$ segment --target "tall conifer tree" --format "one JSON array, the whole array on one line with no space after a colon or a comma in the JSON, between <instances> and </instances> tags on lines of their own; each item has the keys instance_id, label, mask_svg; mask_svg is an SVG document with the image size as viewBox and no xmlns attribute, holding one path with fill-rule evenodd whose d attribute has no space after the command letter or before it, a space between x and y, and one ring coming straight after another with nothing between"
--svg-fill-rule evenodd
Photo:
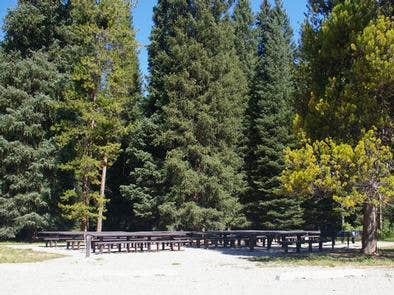
<instances>
[{"instance_id":1,"label":"tall conifer tree","mask_svg":"<svg viewBox=\"0 0 394 295\"><path fill-rule=\"evenodd\" d=\"M25 0L18 2L16 9L10 11L5 20L5 38L2 44L2 53L0 80L0 160L1 164L0 173L0 239L17 237L29 239L37 228L50 225L52 218L50 214L50 204L54 202L51 191L54 181L54 160L55 152L50 130L53 120L51 109L52 102L59 98L61 77L51 54L52 49L56 44L61 42L60 30L65 21L66 8L61 1L48 0L44 1L29 1Z\"/></svg>"},{"instance_id":2,"label":"tall conifer tree","mask_svg":"<svg viewBox=\"0 0 394 295\"><path fill-rule=\"evenodd\" d=\"M330 6L311 0L310 10L302 31L302 41L300 49L296 103L297 114L296 125L303 134L314 140L320 140L329 137L338 142L355 145L363 135L363 131L377 127L379 136L385 144L390 145L393 141L393 91L392 32L392 16L393 6L392 1L357 0L327 1ZM337 230L341 222L340 214L333 214L333 208L338 209L339 204L329 195L323 199L327 206L322 207L315 203L310 205L315 214L308 214L326 225L331 225L332 230ZM370 213L376 211L376 203L365 201L364 206L364 243L366 252L376 251L376 215Z\"/></svg>"},{"instance_id":3,"label":"tall conifer tree","mask_svg":"<svg viewBox=\"0 0 394 295\"><path fill-rule=\"evenodd\" d=\"M238 0L234 8L232 18L234 26L235 42L235 47L239 58L242 65L243 70L248 80L249 86L251 83L255 72L255 68L257 60L257 48L258 42L257 35L257 31L255 27L255 17L251 8L250 1L248 0Z\"/></svg>"},{"instance_id":4,"label":"tall conifer tree","mask_svg":"<svg viewBox=\"0 0 394 295\"><path fill-rule=\"evenodd\" d=\"M158 2L155 11L155 23L150 50L150 67L152 75L150 82L150 97L147 110L151 112L158 130L153 141L164 150L160 160L156 162L162 170L159 194L160 225L168 228L185 229L222 228L242 225L245 221L240 214L241 207L237 196L244 187L243 176L240 170L243 161L237 152L237 145L241 138L242 119L244 111L246 86L246 80L235 51L232 26L228 16L228 2L221 0L163 0Z\"/></svg>"},{"instance_id":5,"label":"tall conifer tree","mask_svg":"<svg viewBox=\"0 0 394 295\"><path fill-rule=\"evenodd\" d=\"M164 146L158 139L163 128L163 107L168 101L168 94L165 88L165 78L168 73L175 72L178 65L175 58L171 57L171 46L170 39L175 35L175 31L181 22L184 21L185 5L182 1L174 1L164 0L157 3L153 10L153 26L150 38L151 43L148 48L148 59L150 75L148 88L149 94L140 104L141 119L128 135L128 145L126 151L128 167L132 167L130 173L129 184L120 187L122 196L131 203L134 220L133 224L136 228L147 229L157 228L159 224L159 206L163 201L167 188L164 183L164 175L163 164L166 154Z\"/></svg>"},{"instance_id":6,"label":"tall conifer tree","mask_svg":"<svg viewBox=\"0 0 394 295\"><path fill-rule=\"evenodd\" d=\"M363 129L368 129L374 125L379 128L384 128L387 123L390 99L379 98L373 93L365 98L358 95L354 96L355 90L348 88L349 84L354 82L353 64L358 59L353 48L357 41L358 37L369 23L376 18L379 12L379 1L383 5L385 1L364 0L346 1L331 1L330 7L322 11L317 4L311 1L311 8L308 14L308 18L303 26L300 51L299 76L297 90L296 108L298 113L297 122L297 127L301 128L313 139L323 139L328 136L348 142L356 142L361 136Z\"/></svg>"},{"instance_id":7,"label":"tall conifer tree","mask_svg":"<svg viewBox=\"0 0 394 295\"><path fill-rule=\"evenodd\" d=\"M110 1L78 0L72 2L71 10L72 22L70 28L73 38L72 42L77 45L78 59L73 69L72 78L73 83L66 93L64 101L60 105L60 110L71 114L56 125L59 132L58 142L61 146L72 145L76 156L61 167L73 172L76 180L75 188L65 191L61 205L67 217L74 220L81 220L81 228L86 230L89 226L89 217L97 217L97 230L101 232L106 200L106 178L107 168L111 166L118 156L121 146L121 139L125 129L124 111L126 106L134 103L136 93L139 89L135 34L131 27L130 2L125 0Z\"/></svg>"},{"instance_id":8,"label":"tall conifer tree","mask_svg":"<svg viewBox=\"0 0 394 295\"><path fill-rule=\"evenodd\" d=\"M250 120L247 166L250 189L250 198L246 200L250 219L255 227L291 229L300 226L302 222L302 213L299 202L275 193L279 185L278 177L284 167L283 158L283 152L284 148L293 144L294 140L292 133L292 122L293 76L293 58L292 33L287 15L283 8L281 1L277 0L275 7L271 8L269 2L264 0L258 17L259 43L259 58L252 87L251 101L249 106Z\"/></svg>"}]
</instances>

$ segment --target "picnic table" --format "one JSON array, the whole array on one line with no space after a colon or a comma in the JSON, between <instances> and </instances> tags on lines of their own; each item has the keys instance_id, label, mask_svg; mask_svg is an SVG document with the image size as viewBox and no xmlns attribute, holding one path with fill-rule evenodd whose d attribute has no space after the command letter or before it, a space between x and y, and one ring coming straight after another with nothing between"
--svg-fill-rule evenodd
<instances>
[{"instance_id":1,"label":"picnic table","mask_svg":"<svg viewBox=\"0 0 394 295\"><path fill-rule=\"evenodd\" d=\"M173 251L175 246L179 250L181 246L187 245L199 247L203 246L207 248L212 245L216 247L220 246L227 247L238 247L245 246L252 250L260 243L269 250L271 248L274 241L283 248L287 254L290 245L295 245L296 251L300 252L302 244L307 243L309 246L309 251L312 251L312 243L319 243L319 250L322 250L323 242L330 241L319 232L321 231L295 230L286 231L284 230L216 230L212 231L139 231L135 232L115 231L105 231L101 232L85 231L44 231L38 233L38 238L42 239L51 245L59 241L63 241L67 242L67 249L71 245L73 250L76 243L78 250L82 243L85 244L86 257L93 251L94 252L98 249L102 253L104 248L111 252L112 247L117 246L120 252L124 247L129 253L130 249L152 251L152 245L156 245L156 251L159 251L160 245L163 251L167 246ZM335 245L335 237L331 237L332 247Z\"/></svg>"},{"instance_id":2,"label":"picnic table","mask_svg":"<svg viewBox=\"0 0 394 295\"><path fill-rule=\"evenodd\" d=\"M197 239L197 247L201 246L201 239L205 247L208 247L209 241L214 241L216 247L219 240L225 248L229 244L231 245L229 246L240 245L243 240L251 251L255 249L257 241L260 240L263 242L263 247L265 246L270 249L275 238L281 246L282 245L286 252L287 252L289 244L296 244L296 251L300 253L301 244L307 242L309 243L309 250L312 251L312 242L319 242L319 249L321 249L323 240L321 238L321 231L292 230L288 231L282 230L229 230L225 231L216 231L196 232L192 232L192 236Z\"/></svg>"},{"instance_id":3,"label":"picnic table","mask_svg":"<svg viewBox=\"0 0 394 295\"><path fill-rule=\"evenodd\" d=\"M57 242L65 241L68 249L70 244L74 250L74 243L77 243L78 249L82 241L85 245L86 251L86 256L89 256L91 251L95 251L98 247L101 253L104 247L107 247L109 252L113 246L117 246L120 252L122 246L125 246L128 252L132 246L136 251L137 248L143 250L144 246L150 252L152 244L156 244L158 251L160 245L164 248L167 244L173 250L175 244L180 250L180 246L189 242L189 238L190 232L182 231L141 231L135 232L113 231L96 232L90 231L83 232L84 231L43 231L38 233L38 238L44 240L48 247L48 242L51 247L53 242L57 247Z\"/></svg>"}]
</instances>

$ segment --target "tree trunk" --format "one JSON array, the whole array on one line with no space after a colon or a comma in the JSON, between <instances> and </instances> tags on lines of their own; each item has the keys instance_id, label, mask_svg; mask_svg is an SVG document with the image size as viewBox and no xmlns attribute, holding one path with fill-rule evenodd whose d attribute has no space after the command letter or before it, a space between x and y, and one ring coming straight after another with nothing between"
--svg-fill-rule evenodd
<instances>
[{"instance_id":1,"label":"tree trunk","mask_svg":"<svg viewBox=\"0 0 394 295\"><path fill-rule=\"evenodd\" d=\"M382 206L382 202L380 202L379 207L379 230L382 231L383 229L383 213Z\"/></svg>"},{"instance_id":2,"label":"tree trunk","mask_svg":"<svg viewBox=\"0 0 394 295\"><path fill-rule=\"evenodd\" d=\"M89 178L85 177L83 179L83 189L82 193L83 197L83 202L85 206L89 206L89 186L88 179ZM81 231L88 231L89 218L88 215L86 215L82 217L82 218L80 227Z\"/></svg>"},{"instance_id":3,"label":"tree trunk","mask_svg":"<svg viewBox=\"0 0 394 295\"><path fill-rule=\"evenodd\" d=\"M364 206L363 228L362 243L362 249L364 254L369 255L375 255L377 252L377 232L378 228L377 219L377 207L374 205L369 203L365 203Z\"/></svg>"},{"instance_id":4,"label":"tree trunk","mask_svg":"<svg viewBox=\"0 0 394 295\"><path fill-rule=\"evenodd\" d=\"M102 163L102 174L101 178L100 195L99 206L98 211L97 228L97 232L101 232L102 230L103 213L104 209L105 195L106 175L108 160L107 156L104 156Z\"/></svg>"}]
</instances>

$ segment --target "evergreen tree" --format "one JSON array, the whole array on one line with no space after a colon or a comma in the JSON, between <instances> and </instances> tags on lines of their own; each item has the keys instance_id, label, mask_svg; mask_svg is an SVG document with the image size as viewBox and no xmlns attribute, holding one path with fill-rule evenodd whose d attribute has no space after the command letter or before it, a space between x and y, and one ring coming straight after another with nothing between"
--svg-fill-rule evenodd
<instances>
[{"instance_id":1,"label":"evergreen tree","mask_svg":"<svg viewBox=\"0 0 394 295\"><path fill-rule=\"evenodd\" d=\"M159 205L162 204L167 189L163 182L164 176L163 163L166 155L166 151L162 143L158 139L163 126L163 107L169 100L165 84L165 76L172 72L176 72L178 66L175 59L171 59L171 44L169 39L174 35L178 25L177 19L182 22L185 12L181 10L186 6L175 3L182 1L159 1L153 10L153 26L148 49L148 61L150 76L148 88L149 93L148 97L144 98L138 106L140 112L138 123L127 135L128 145L126 149L127 166L131 168L129 175L129 184L120 187L121 195L132 204L133 226L140 229L150 229L159 227Z\"/></svg>"},{"instance_id":2,"label":"evergreen tree","mask_svg":"<svg viewBox=\"0 0 394 295\"><path fill-rule=\"evenodd\" d=\"M237 197L244 187L243 176L240 170L243 161L237 152L237 144L240 140L245 101L246 81L238 60L234 46L232 25L227 16L228 6L227 1L211 0L188 1L184 0L163 0L158 2L155 11L155 26L152 33L152 43L150 47L150 67L152 75L150 82L150 97L146 106L146 111L151 113L151 133L154 137L151 142L158 147L154 154L147 153L143 172L151 172L157 167L155 178L160 188L156 190L150 185L142 191L145 195L139 204L150 206L151 199L160 212L160 226L170 228L183 229L222 228L242 225L245 221L240 213L241 207ZM144 185L149 180L144 177Z\"/></svg>"},{"instance_id":3,"label":"evergreen tree","mask_svg":"<svg viewBox=\"0 0 394 295\"><path fill-rule=\"evenodd\" d=\"M162 163L165 157L161 146L157 142L159 127L154 117L146 117L143 112L138 118L134 127L130 129L126 137L127 146L125 150L125 155L127 171L129 175L127 184L120 187L120 192L127 203L129 207L124 206L123 218L128 227L135 229L147 230L156 229L159 225L159 215L158 206L161 204L164 192ZM130 206L132 209L132 215L130 212Z\"/></svg>"},{"instance_id":4,"label":"evergreen tree","mask_svg":"<svg viewBox=\"0 0 394 295\"><path fill-rule=\"evenodd\" d=\"M47 50L57 44L63 44L64 37L63 24L67 21L68 7L67 1L61 0L18 0L18 4L16 9L10 11L5 18L5 22L3 28L6 33L2 46L6 52L17 50L24 57L28 55L32 51L37 51L41 49Z\"/></svg>"},{"instance_id":5,"label":"evergreen tree","mask_svg":"<svg viewBox=\"0 0 394 295\"><path fill-rule=\"evenodd\" d=\"M193 229L233 227L242 225L244 221L241 215L238 197L244 186L243 175L239 172L243 161L237 153L237 145L241 139L242 123L244 110L246 83L235 52L231 23L226 19L227 1L219 0L199 0L186 6L188 1L180 1L186 13L179 23L174 35L169 38L172 44L170 50L177 64L175 73L166 73L165 78L166 86L164 90L168 96L168 103L163 107L164 129L159 139L168 150L164 164L166 181L169 189L164 202L160 207L162 222L176 228Z\"/></svg>"},{"instance_id":6,"label":"evergreen tree","mask_svg":"<svg viewBox=\"0 0 394 295\"><path fill-rule=\"evenodd\" d=\"M61 147L69 145L73 147L75 156L72 160L62 164L61 168L73 172L76 181L75 187L64 192L63 199L61 206L68 218L81 221L81 228L86 230L89 226L89 218L97 216L97 230L101 232L106 200L106 178L107 168L113 164L120 152L121 146L121 138L124 133L126 124L124 110L135 102L135 94L139 91L138 70L135 35L131 25L130 2L125 0L109 1L80 0L72 2L71 7L72 23L70 27L73 44L77 45L77 53L78 59L73 68L72 77L72 85L66 92L64 100L59 106L59 111L70 114L57 124L56 128L59 133L57 140Z\"/></svg>"},{"instance_id":7,"label":"evergreen tree","mask_svg":"<svg viewBox=\"0 0 394 295\"><path fill-rule=\"evenodd\" d=\"M328 138L322 141L305 142L301 148L293 150L287 149L285 156L286 167L280 179L283 184L283 189L295 198L312 198L316 199L331 198L349 211L361 204L364 208L364 216L362 240L363 253L369 255L377 255L377 235L378 231L377 212L377 204L386 204L394 197L394 178L392 174L393 156L390 147L384 145L376 135L375 130L370 130L364 134L355 147L346 143L338 143Z\"/></svg>"},{"instance_id":8,"label":"evergreen tree","mask_svg":"<svg viewBox=\"0 0 394 295\"><path fill-rule=\"evenodd\" d=\"M249 85L251 83L254 75L257 58L257 36L255 26L255 18L251 8L250 1L248 0L238 0L234 8L232 17L234 28L235 40L235 47L239 58L242 65L243 70L247 77Z\"/></svg>"},{"instance_id":9,"label":"evergreen tree","mask_svg":"<svg viewBox=\"0 0 394 295\"><path fill-rule=\"evenodd\" d=\"M320 11L312 11L303 27L302 42L300 53L299 72L296 105L298 113L295 123L302 133L313 140L332 138L338 143L354 145L359 142L364 130L378 127L379 141L389 145L393 142L393 59L393 23L391 18L392 4L386 1L361 0L353 1L345 0L335 2L329 11L322 15ZM371 189L364 202L358 203L358 207L354 212L364 211L364 222L363 247L366 253L376 252L376 206L384 205L376 201L372 202L367 201L374 197ZM323 200L330 205L331 209L343 205L328 194ZM340 223L340 217L332 214L331 221L326 223L336 224ZM380 172L372 169L368 173L377 174ZM319 207L320 216L324 209Z\"/></svg>"},{"instance_id":10,"label":"evergreen tree","mask_svg":"<svg viewBox=\"0 0 394 295\"><path fill-rule=\"evenodd\" d=\"M17 237L22 238L30 238L37 229L44 226L50 226L56 218L51 210L54 202L52 192L54 181L54 164L55 150L52 142L50 129L53 119L51 108L52 102L60 97L60 82L62 78L59 72L51 54L51 47L61 42L60 36L55 33L60 29L65 20L66 8L61 1L19 1L16 9L10 11L5 20L5 37L2 43L2 54L0 80L0 159L2 164L0 170L0 239Z\"/></svg>"},{"instance_id":11,"label":"evergreen tree","mask_svg":"<svg viewBox=\"0 0 394 295\"><path fill-rule=\"evenodd\" d=\"M260 37L259 50L259 58L253 83L250 107L250 123L248 153L248 177L250 188L249 197L247 201L249 217L255 227L290 229L298 227L302 224L302 213L299 201L276 193L279 186L278 177L284 168L283 155L284 149L294 143L294 137L292 133L292 104L294 88L293 83L293 60L292 31L290 27L288 18L283 8L282 3L278 0L272 9L267 1L263 2L258 19L258 25Z\"/></svg>"},{"instance_id":12,"label":"evergreen tree","mask_svg":"<svg viewBox=\"0 0 394 295\"><path fill-rule=\"evenodd\" d=\"M50 219L48 209L48 203L51 197L51 180L53 180L54 160L54 147L48 134L50 119L50 103L56 95L56 83L59 78L55 67L47 59L45 54L37 53L28 58L23 59L16 53L13 55L9 54L1 63L2 71L0 75L0 159L2 164L0 171L0 239L13 238L17 235L22 238L30 238L37 228L48 226Z\"/></svg>"},{"instance_id":13,"label":"evergreen tree","mask_svg":"<svg viewBox=\"0 0 394 295\"><path fill-rule=\"evenodd\" d=\"M373 34L369 34L371 45L366 48L359 43L364 30L381 14L389 15L393 5L385 1L362 0L352 1L345 0L337 1L311 1L310 9L303 27L297 74L295 107L297 111L295 125L302 135L317 140L331 137L338 141L355 144L360 138L364 129L369 129L374 126L378 127L381 137L386 144L392 142L393 135L392 120L393 107L391 74L390 67L389 46L383 43L390 38L382 39ZM338 206L332 199L326 198L318 202L306 203L308 213L306 223L315 223L309 217L324 224L329 224L336 230L340 225L341 218L337 212L332 211ZM366 53L376 51L366 59ZM377 62L371 62L375 57ZM383 41L375 41L379 38ZM381 33L380 29L375 31Z\"/></svg>"},{"instance_id":14,"label":"evergreen tree","mask_svg":"<svg viewBox=\"0 0 394 295\"><path fill-rule=\"evenodd\" d=\"M364 100L354 95L352 90L347 87L354 79L353 64L358 58L351 46L357 42L358 36L370 22L376 18L379 8L377 1L371 0L362 0L352 1L347 0L343 1L334 1L331 8L326 14L322 15L319 11L310 11L308 18L303 27L300 54L299 72L296 104L297 114L296 126L304 131L313 139L323 139L328 136L348 142L355 142L360 138L363 129L369 129L374 125L382 129L388 123L385 119L389 110L386 106L389 100L381 101L372 95Z\"/></svg>"}]
</instances>

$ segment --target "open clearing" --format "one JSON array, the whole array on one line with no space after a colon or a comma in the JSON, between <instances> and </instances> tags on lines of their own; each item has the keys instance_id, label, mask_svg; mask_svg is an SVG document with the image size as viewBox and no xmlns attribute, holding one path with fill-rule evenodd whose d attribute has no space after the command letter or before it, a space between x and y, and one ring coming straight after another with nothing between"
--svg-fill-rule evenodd
<instances>
[{"instance_id":1,"label":"open clearing","mask_svg":"<svg viewBox=\"0 0 394 295\"><path fill-rule=\"evenodd\" d=\"M110 294L169 294L173 295L204 294L304 294L309 294L384 295L393 294L394 284L394 268L387 265L367 267L361 265L345 266L339 263L337 267L309 266L287 265L285 261L270 263L258 261L257 256L268 253L259 251L250 252L246 249L188 249L178 252L165 251L156 253L118 253L94 255L85 260L83 251L70 251L62 249L46 248L35 245L16 245L7 247L30 248L36 250L69 255L66 257L49 260L43 262L16 264L0 264L0 278L1 294L31 295L58 294L56 295L85 294L105 295ZM276 252L270 251L270 256L276 258Z\"/></svg>"}]
</instances>

